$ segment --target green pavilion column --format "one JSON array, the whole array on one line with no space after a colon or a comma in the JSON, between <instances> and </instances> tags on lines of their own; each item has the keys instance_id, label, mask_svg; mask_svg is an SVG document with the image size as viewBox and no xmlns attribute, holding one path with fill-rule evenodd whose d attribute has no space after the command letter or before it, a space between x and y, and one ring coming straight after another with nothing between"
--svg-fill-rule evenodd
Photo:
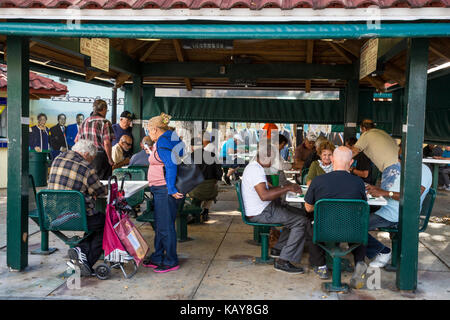
<instances>
[{"instance_id":1,"label":"green pavilion column","mask_svg":"<svg viewBox=\"0 0 450 320\"><path fill-rule=\"evenodd\" d=\"M133 124L132 132L133 138L133 149L134 153L141 151L140 144L143 137L142 132L143 108L142 97L143 93L142 82L142 76L132 76L133 83L131 89L131 95L130 100L131 104L127 106L127 110L128 110L134 114L136 118L136 123Z\"/></svg>"},{"instance_id":2,"label":"green pavilion column","mask_svg":"<svg viewBox=\"0 0 450 320\"><path fill-rule=\"evenodd\" d=\"M348 80L345 92L345 111L344 116L345 114L344 125L344 141L348 138L356 135L356 130L358 118L358 112L359 90L359 79L351 79L353 80Z\"/></svg>"},{"instance_id":3,"label":"green pavilion column","mask_svg":"<svg viewBox=\"0 0 450 320\"><path fill-rule=\"evenodd\" d=\"M399 240L400 254L397 272L397 287L401 290L415 290L417 286L418 258L418 238L420 206L421 169L422 163L422 144L424 137L425 115L427 80L428 54L429 40L422 38L408 39L405 100L406 104L406 123L403 127L402 150L402 164L400 198L399 229Z\"/></svg>"},{"instance_id":4,"label":"green pavilion column","mask_svg":"<svg viewBox=\"0 0 450 320\"><path fill-rule=\"evenodd\" d=\"M7 125L8 131L8 174L7 197L7 266L14 270L23 270L28 264L28 184L29 186L28 169L29 160L28 156L29 136L29 69L28 65L29 57L29 43L28 38L11 36L7 37L7 46L8 50L7 57L7 103L8 121Z\"/></svg>"}]
</instances>

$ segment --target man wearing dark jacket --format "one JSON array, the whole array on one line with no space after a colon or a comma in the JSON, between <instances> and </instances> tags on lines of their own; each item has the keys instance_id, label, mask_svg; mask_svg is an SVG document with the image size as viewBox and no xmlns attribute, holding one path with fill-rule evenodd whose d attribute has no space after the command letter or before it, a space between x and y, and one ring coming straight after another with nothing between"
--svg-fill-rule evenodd
<instances>
[{"instance_id":1,"label":"man wearing dark jacket","mask_svg":"<svg viewBox=\"0 0 450 320\"><path fill-rule=\"evenodd\" d=\"M59 152L64 152L68 150L68 146L66 138L66 133L67 127L65 126L66 120L66 116L63 114L59 114L57 118L58 123L50 129L49 134L49 143L52 149L52 155L53 159L61 153Z\"/></svg>"},{"instance_id":2,"label":"man wearing dark jacket","mask_svg":"<svg viewBox=\"0 0 450 320\"><path fill-rule=\"evenodd\" d=\"M196 204L201 205L202 208L201 217L203 221L208 221L209 208L214 200L215 203L218 191L217 181L220 181L222 177L222 167L218 162L215 154L204 150L204 148L211 142L205 138L202 142L202 147L194 151L196 140L192 137L191 144L191 161L196 164L198 164L204 177L204 181L188 194L193 199L193 203ZM190 217L190 220L188 217L188 222L193 222L195 217Z\"/></svg>"}]
</instances>

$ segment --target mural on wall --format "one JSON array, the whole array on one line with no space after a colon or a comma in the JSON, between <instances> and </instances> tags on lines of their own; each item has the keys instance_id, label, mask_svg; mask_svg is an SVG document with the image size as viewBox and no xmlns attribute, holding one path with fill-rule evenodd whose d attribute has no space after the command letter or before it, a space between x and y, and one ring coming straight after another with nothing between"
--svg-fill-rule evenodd
<instances>
[{"instance_id":1,"label":"mural on wall","mask_svg":"<svg viewBox=\"0 0 450 320\"><path fill-rule=\"evenodd\" d=\"M55 96L50 99L30 100L30 149L38 151L51 150L53 159L61 151L65 151L73 146L75 138L78 132L79 125L91 114L93 102L97 99L102 99L106 101L108 105L108 111L106 118L111 120L112 89L76 81L68 80L65 83L70 91L64 96ZM124 92L118 89L117 96L117 114L122 113L124 106ZM48 77L57 81L62 81L57 77Z\"/></svg>"},{"instance_id":2,"label":"mural on wall","mask_svg":"<svg viewBox=\"0 0 450 320\"><path fill-rule=\"evenodd\" d=\"M85 118L89 117L92 110L92 104L97 99L102 99L106 101L109 106L111 106L112 94L112 89L109 88L71 80L63 83L68 87L69 91L66 96L53 97L50 99L30 100L30 127L37 124L37 114L44 113L47 117L46 127L50 128L58 123L57 116L63 113L66 117L65 126L76 123L76 118L77 114L83 114ZM123 111L124 103L124 93L120 88L117 92L117 115ZM61 82L60 77L46 76L50 79ZM111 120L111 108L109 107L106 118Z\"/></svg>"}]
</instances>

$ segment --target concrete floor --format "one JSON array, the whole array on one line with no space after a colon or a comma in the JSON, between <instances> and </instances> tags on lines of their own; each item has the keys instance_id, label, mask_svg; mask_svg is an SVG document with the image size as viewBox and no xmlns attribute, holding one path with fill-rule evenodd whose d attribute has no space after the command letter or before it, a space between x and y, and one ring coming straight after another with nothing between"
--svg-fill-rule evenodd
<instances>
[{"instance_id":1,"label":"concrete floor","mask_svg":"<svg viewBox=\"0 0 450 320\"><path fill-rule=\"evenodd\" d=\"M68 289L67 280L58 276L66 270L67 246L51 234L50 239L50 246L60 249L50 256L28 255L28 266L24 272L10 272L6 264L6 198L5 189L0 192L0 299L32 298L43 299L114 299L215 300L260 300L264 299L295 300L318 300L425 299L450 299L450 226L442 223L430 223L426 232L420 234L419 255L418 290L414 293L397 291L395 283L395 274L381 270L381 290L370 290L365 287L347 294L326 294L321 289L322 281L308 268L307 259L309 254L305 253L301 263L307 270L305 274L293 275L275 271L272 265L259 265L254 263L254 258L260 254L260 247L250 243L253 236L253 228L243 223L239 213L234 188L221 185L219 200L212 208L209 221L205 224L189 225L189 236L194 240L177 244L181 268L177 271L164 274L153 273L152 269L140 267L138 273L131 279L125 279L120 270L113 270L111 279L103 281L96 278L81 278L80 289ZM448 216L450 204L450 192L439 192L433 215ZM29 251L40 247L40 231L30 219ZM153 230L149 224L136 223L153 250ZM377 237L387 244L390 243L387 233L379 232ZM348 283L352 274L343 271L341 280Z\"/></svg>"}]
</instances>

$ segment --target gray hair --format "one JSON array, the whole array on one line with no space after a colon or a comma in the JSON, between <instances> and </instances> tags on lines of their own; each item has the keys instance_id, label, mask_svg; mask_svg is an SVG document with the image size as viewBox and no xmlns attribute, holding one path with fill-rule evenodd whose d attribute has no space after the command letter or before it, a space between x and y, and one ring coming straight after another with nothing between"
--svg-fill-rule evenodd
<instances>
[{"instance_id":1,"label":"gray hair","mask_svg":"<svg viewBox=\"0 0 450 320\"><path fill-rule=\"evenodd\" d=\"M80 153L88 153L89 155L94 157L96 155L97 151L97 149L93 142L89 140L84 139L80 139L72 148L73 151Z\"/></svg>"}]
</instances>

